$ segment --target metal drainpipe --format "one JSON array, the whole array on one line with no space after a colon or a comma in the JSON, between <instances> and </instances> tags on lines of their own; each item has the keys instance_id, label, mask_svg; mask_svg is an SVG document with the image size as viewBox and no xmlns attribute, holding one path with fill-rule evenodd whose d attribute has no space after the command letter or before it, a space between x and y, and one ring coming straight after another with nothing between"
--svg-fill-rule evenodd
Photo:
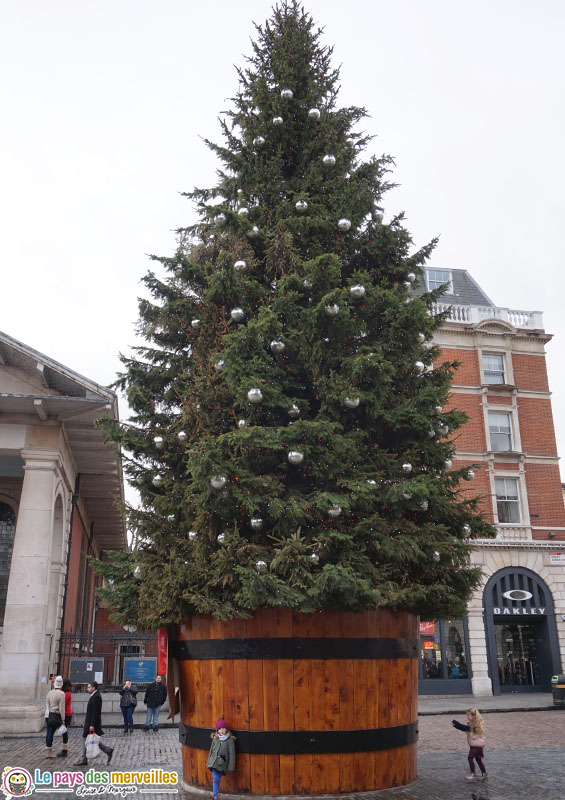
<instances>
[{"instance_id":1,"label":"metal drainpipe","mask_svg":"<svg viewBox=\"0 0 565 800\"><path fill-rule=\"evenodd\" d=\"M69 522L69 531L67 557L65 576L62 610L60 632L62 636L64 634L64 630L67 594L69 578L70 562L72 537L74 514L78 498L80 486L80 473L77 473L75 480L75 485L73 494L71 500L71 508ZM60 674L60 653L59 651L57 667L57 674Z\"/></svg>"}]
</instances>

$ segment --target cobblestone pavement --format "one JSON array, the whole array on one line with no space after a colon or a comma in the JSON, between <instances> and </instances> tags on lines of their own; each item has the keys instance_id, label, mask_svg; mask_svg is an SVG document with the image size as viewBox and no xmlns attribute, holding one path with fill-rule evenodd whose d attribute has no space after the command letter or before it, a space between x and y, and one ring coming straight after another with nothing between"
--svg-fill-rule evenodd
<instances>
[{"instance_id":1,"label":"cobblestone pavement","mask_svg":"<svg viewBox=\"0 0 565 800\"><path fill-rule=\"evenodd\" d=\"M565 710L490 714L486 718L487 746L485 750L485 762L489 775L489 783L464 781L467 771L467 750L465 734L452 729L450 715L423 717L419 718L419 778L412 786L361 795L364 800L471 800L473 792L487 800L565 800ZM162 729L156 734L136 730L133 735L124 738L118 729L108 729L103 741L115 749L111 767L116 770L150 769L157 768L175 770L181 775L181 750L176 729ZM71 729L69 759L45 760L43 737L0 738L0 766L22 767L34 774L36 767L46 772L58 769L80 770L72 764L78 760L82 741L79 729ZM160 800L171 797L181 800L209 800L211 794L202 792L187 792L181 788L174 794L151 790L136 794L137 800ZM46 791L32 795L39 800L74 799L75 791L60 792ZM106 757L102 756L91 763L96 770L105 770Z\"/></svg>"}]
</instances>

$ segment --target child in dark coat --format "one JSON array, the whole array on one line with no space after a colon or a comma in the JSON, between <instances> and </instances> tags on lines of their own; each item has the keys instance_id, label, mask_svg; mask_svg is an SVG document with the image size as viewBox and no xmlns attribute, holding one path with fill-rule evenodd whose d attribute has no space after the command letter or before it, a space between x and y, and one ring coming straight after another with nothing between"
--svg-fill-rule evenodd
<instances>
[{"instance_id":1,"label":"child in dark coat","mask_svg":"<svg viewBox=\"0 0 565 800\"><path fill-rule=\"evenodd\" d=\"M211 735L212 741L207 762L207 768L212 771L213 781L213 790L212 797L217 799L221 777L227 772L232 772L235 768L235 738L229 730L226 722L221 718L217 720L216 729L216 733Z\"/></svg>"}]
</instances>

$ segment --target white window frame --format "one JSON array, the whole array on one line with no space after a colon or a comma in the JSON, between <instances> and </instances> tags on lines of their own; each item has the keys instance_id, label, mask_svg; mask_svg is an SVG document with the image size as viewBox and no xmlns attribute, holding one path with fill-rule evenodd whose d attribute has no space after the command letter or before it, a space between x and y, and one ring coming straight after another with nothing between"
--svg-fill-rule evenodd
<instances>
[{"instance_id":1,"label":"white window frame","mask_svg":"<svg viewBox=\"0 0 565 800\"><path fill-rule=\"evenodd\" d=\"M488 386L495 386L508 385L509 383L508 368L509 361L506 357L507 354L502 352L497 352L481 351L481 367L483 383ZM498 357L502 359L502 374L503 380L499 382L491 382L487 381L487 376L486 374L487 370L485 366L485 357Z\"/></svg>"},{"instance_id":2,"label":"white window frame","mask_svg":"<svg viewBox=\"0 0 565 800\"><path fill-rule=\"evenodd\" d=\"M519 474L513 474L504 473L493 475L494 491L494 495L495 515L497 520L497 524L507 526L522 526L525 524L529 524L525 518L522 499L523 495L522 490L522 482ZM514 480L517 490L517 501L500 501L503 502L515 502L519 515L518 521L510 521L504 522L500 520L499 512L497 487L496 484L497 480Z\"/></svg>"},{"instance_id":3,"label":"white window frame","mask_svg":"<svg viewBox=\"0 0 565 800\"><path fill-rule=\"evenodd\" d=\"M515 450L513 413L511 408L489 407L491 408L487 408L487 429L489 441L489 450L492 452L501 453L514 452ZM504 449L498 449L493 446L493 433L491 430L490 421L490 414L503 414L508 418L509 426L509 430L508 434L500 431L495 431L494 433L502 433L509 436L509 447Z\"/></svg>"},{"instance_id":4,"label":"white window frame","mask_svg":"<svg viewBox=\"0 0 565 800\"><path fill-rule=\"evenodd\" d=\"M448 287L443 294L453 294L452 270L450 270L427 268L426 271L426 277L428 292L438 288L445 283L448 283ZM437 283L437 286L430 286L430 273L442 273L448 276L448 280L437 281L434 277L434 283Z\"/></svg>"}]
</instances>

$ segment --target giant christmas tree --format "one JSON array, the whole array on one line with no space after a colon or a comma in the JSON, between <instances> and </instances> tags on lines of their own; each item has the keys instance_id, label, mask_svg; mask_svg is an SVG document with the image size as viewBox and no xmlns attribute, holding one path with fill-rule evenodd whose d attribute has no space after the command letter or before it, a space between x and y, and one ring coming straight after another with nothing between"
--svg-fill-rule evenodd
<instances>
[{"instance_id":1,"label":"giant christmas tree","mask_svg":"<svg viewBox=\"0 0 565 800\"><path fill-rule=\"evenodd\" d=\"M128 510L136 544L133 554L112 554L99 569L109 579L106 594L119 621L148 630L201 613L227 619L270 605L298 610L394 608L432 616L461 615L478 574L469 564L469 537L491 535L460 482L473 477L469 469L452 469L453 435L465 416L446 408L454 364L438 364L431 338L444 319L431 311L439 293L413 291L434 243L415 251L401 214L384 223L383 204L391 158L361 159L369 138L359 131L363 108L337 106L338 71L331 67L331 49L320 44L321 33L297 2L281 2L266 25L258 27L252 55L239 73L239 89L222 124L224 145L207 142L221 163L216 186L187 194L198 207L199 223L180 232L175 256L154 259L161 266L144 278L154 302L141 300L139 330L146 342L125 363L117 384L125 392L134 416L126 423L108 427L109 435L124 447L126 475L140 488L141 508Z\"/></svg>"}]
</instances>

